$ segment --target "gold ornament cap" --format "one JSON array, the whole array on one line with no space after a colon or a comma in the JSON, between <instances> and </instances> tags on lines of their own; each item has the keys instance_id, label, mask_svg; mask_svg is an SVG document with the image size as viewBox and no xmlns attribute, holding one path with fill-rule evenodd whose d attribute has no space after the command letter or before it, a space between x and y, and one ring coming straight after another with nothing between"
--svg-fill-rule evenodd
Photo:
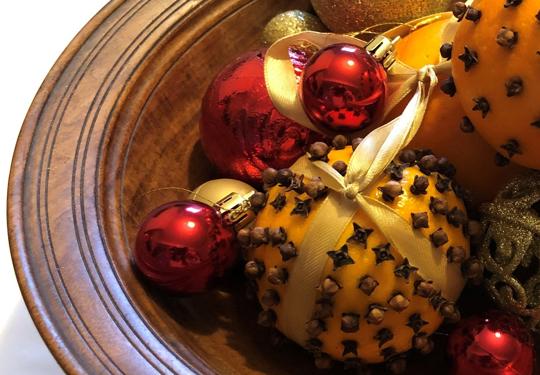
<instances>
[{"instance_id":1,"label":"gold ornament cap","mask_svg":"<svg viewBox=\"0 0 540 375\"><path fill-rule=\"evenodd\" d=\"M254 212L251 208L250 198L256 191L252 191L247 194L243 195L236 193L231 193L216 203L215 207L222 215L226 223L234 227L236 231L237 231L249 225L254 220L256 216Z\"/></svg>"},{"instance_id":2,"label":"gold ornament cap","mask_svg":"<svg viewBox=\"0 0 540 375\"><path fill-rule=\"evenodd\" d=\"M253 187L243 182L232 179L215 179L207 182L198 187L190 194L189 198L215 207L223 216L225 221L230 225L234 226L236 231L248 225L255 219L255 215L251 208L250 198L256 191Z\"/></svg>"}]
</instances>

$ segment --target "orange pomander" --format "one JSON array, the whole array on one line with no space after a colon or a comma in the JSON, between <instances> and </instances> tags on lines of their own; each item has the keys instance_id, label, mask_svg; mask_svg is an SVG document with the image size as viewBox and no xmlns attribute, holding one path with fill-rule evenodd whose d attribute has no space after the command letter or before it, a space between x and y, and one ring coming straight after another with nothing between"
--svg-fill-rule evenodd
<instances>
[{"instance_id":1,"label":"orange pomander","mask_svg":"<svg viewBox=\"0 0 540 375\"><path fill-rule=\"evenodd\" d=\"M396 47L396 53L399 60L412 67L418 69L428 64L437 65L440 61L440 54L439 50L442 38L442 32L448 23L449 17L441 17L442 19L421 27L415 30L400 41Z\"/></svg>"},{"instance_id":2,"label":"orange pomander","mask_svg":"<svg viewBox=\"0 0 540 375\"><path fill-rule=\"evenodd\" d=\"M525 169L513 163L503 167L497 166L494 161L495 153L491 146L486 143L477 132L467 129L467 125L464 121L464 112L459 101L456 97L449 97L437 89L432 96L422 125L417 134L410 144L412 148L428 147L437 154L446 155L456 167L456 179L470 190L475 205L492 200L500 189L512 178L522 173Z\"/></svg>"},{"instance_id":3,"label":"orange pomander","mask_svg":"<svg viewBox=\"0 0 540 375\"><path fill-rule=\"evenodd\" d=\"M479 133L472 128L467 128L467 123L463 123L466 115L458 98L445 95L440 89L436 89L431 99L422 126L409 146L415 148L430 148L434 153L447 156L457 168L456 179L471 191L474 204L491 201L506 182L524 171L524 169L512 163L503 168L495 165L495 157L496 151L486 143ZM418 29L403 39L397 46L397 53L398 59L410 66L418 69L427 64L437 64L441 61L440 50L443 28L447 25L448 19L443 19ZM447 77L440 77L440 81L444 82Z\"/></svg>"},{"instance_id":4,"label":"orange pomander","mask_svg":"<svg viewBox=\"0 0 540 375\"><path fill-rule=\"evenodd\" d=\"M454 13L461 21L457 30L452 50L453 78L459 99L467 115L477 131L498 153L497 159L499 164L506 164L509 159L528 168L540 169L540 109L538 102L540 95L540 43L540 1L494 0L476 0L471 8L462 3L456 6ZM483 178L490 180L483 172Z\"/></svg>"},{"instance_id":5,"label":"orange pomander","mask_svg":"<svg viewBox=\"0 0 540 375\"><path fill-rule=\"evenodd\" d=\"M314 222L330 208L324 204L334 197L316 176L309 177L286 170L267 170L262 174L267 188L267 203L260 209L253 228L240 230L238 240L246 249L247 262L245 272L257 291L257 296L263 308L258 323L268 327L275 327L287 336L298 310L291 310L289 297L292 292L300 305L308 305L313 315L298 328L305 331L306 341L297 343L314 352L317 366L326 368L332 360L342 361L346 364L387 362L388 367L399 366L394 362L413 347L426 355L434 346L429 337L445 319L456 320L460 317L452 301L445 300L432 282L420 276L429 271L409 261L406 256L419 247L412 242L410 248L392 246L377 224L359 207L332 247L320 257L306 242L313 233ZM453 280L448 286L458 297L462 286L459 269L469 257L469 236L474 237L461 197L463 189L446 177L447 170L441 158L419 151L407 150L402 152L386 171L376 179L364 193L372 199L391 208L408 223L420 238L429 239L433 254L443 254L441 261L444 265L440 272ZM351 146L346 146L346 137L337 136L331 148L319 142L310 148L310 156L326 162L341 174L345 173L353 151ZM294 294L298 283L311 283L303 277L298 277L298 260L310 251L309 258L323 260L323 267L312 285L304 285L309 290L317 289L316 298ZM459 272L450 276L455 268Z\"/></svg>"}]
</instances>

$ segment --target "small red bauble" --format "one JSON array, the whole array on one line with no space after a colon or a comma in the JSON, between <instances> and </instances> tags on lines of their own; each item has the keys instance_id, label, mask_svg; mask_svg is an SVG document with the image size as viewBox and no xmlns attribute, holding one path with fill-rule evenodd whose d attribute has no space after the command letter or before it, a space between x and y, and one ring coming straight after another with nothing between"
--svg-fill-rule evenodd
<instances>
[{"instance_id":1,"label":"small red bauble","mask_svg":"<svg viewBox=\"0 0 540 375\"><path fill-rule=\"evenodd\" d=\"M529 375L533 373L534 363L534 356L533 341L530 333L518 318L510 314L498 311L492 311L463 320L451 334L448 343L448 352L453 362L455 374L464 375Z\"/></svg>"},{"instance_id":2,"label":"small red bauble","mask_svg":"<svg viewBox=\"0 0 540 375\"><path fill-rule=\"evenodd\" d=\"M281 115L274 107L266 88L264 74L264 51L247 53L223 69L211 84L203 100L200 124L200 133L202 145L207 156L223 175L252 183L260 183L262 171L270 167L280 169L289 167L306 152L308 146L313 142L315 133Z\"/></svg>"},{"instance_id":3,"label":"small red bauble","mask_svg":"<svg viewBox=\"0 0 540 375\"><path fill-rule=\"evenodd\" d=\"M232 228L226 225L217 210L203 203L189 200L172 202L164 205L151 212L142 225L137 236L134 257L137 266L143 275L156 285L172 292L187 293L195 293L204 291L208 284L214 277L222 275L225 270L233 264L237 256L234 244L234 234Z\"/></svg>"},{"instance_id":4,"label":"small red bauble","mask_svg":"<svg viewBox=\"0 0 540 375\"><path fill-rule=\"evenodd\" d=\"M302 79L301 96L305 112L312 122L324 130L335 132L352 132L367 127L379 116L384 105L387 88L387 75L383 66L372 56L362 48L347 44L334 44L326 47L317 52L306 65Z\"/></svg>"}]
</instances>

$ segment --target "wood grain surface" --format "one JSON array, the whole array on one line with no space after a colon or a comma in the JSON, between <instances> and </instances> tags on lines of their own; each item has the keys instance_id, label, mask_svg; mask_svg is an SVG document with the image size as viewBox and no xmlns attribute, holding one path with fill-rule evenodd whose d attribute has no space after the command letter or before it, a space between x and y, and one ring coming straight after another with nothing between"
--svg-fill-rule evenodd
<instances>
[{"instance_id":1,"label":"wood grain surface","mask_svg":"<svg viewBox=\"0 0 540 375\"><path fill-rule=\"evenodd\" d=\"M240 53L259 46L259 37L263 26L274 14L289 9L309 9L309 0L115 0L108 5L81 31L59 59L40 89L24 123L15 153L10 177L8 211L10 243L16 271L26 303L41 334L59 362L69 374L171 374L175 373L228 374L311 374L315 371L310 356L292 343L273 349L267 332L256 326L257 306L245 299L241 276L231 276L210 293L188 298L166 296L146 284L132 267L130 249L142 216L156 205L181 197L176 190L154 190L170 186L192 188L215 175L203 154L197 137L200 101L210 81L220 68ZM443 374L447 371L443 349L428 359L413 359L409 373Z\"/></svg>"}]
</instances>

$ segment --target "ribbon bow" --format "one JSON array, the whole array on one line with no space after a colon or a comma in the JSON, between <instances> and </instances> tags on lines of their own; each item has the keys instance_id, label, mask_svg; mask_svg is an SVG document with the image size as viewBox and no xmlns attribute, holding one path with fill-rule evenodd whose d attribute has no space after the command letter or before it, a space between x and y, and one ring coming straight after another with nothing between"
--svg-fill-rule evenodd
<instances>
[{"instance_id":1,"label":"ribbon bow","mask_svg":"<svg viewBox=\"0 0 540 375\"><path fill-rule=\"evenodd\" d=\"M416 88L415 92L401 115L388 123L374 130L364 138L353 153L348 165L347 172L344 177L323 161L310 161L307 156L301 158L290 168L296 173L311 177L319 177L331 191L321 206L306 233L303 241L299 246L299 254L289 275L288 290L282 301L282 318L278 323L280 329L290 338L302 345L307 341L304 325L310 318L317 294L315 287L319 284L327 261L327 250L335 248L339 238L358 210L362 210L375 224L390 243L417 268L420 276L433 282L446 298L453 300L457 299L465 283L458 265L448 263L443 253L439 251L433 251L431 242L416 230L393 209L363 193L381 174L414 137L422 122L432 91L438 83L437 72L448 68L448 63L437 66L426 66L417 71L399 64L393 72L393 77L399 77L400 86L390 98L390 106L395 105ZM285 45L293 41L308 40L322 47L329 44L345 41L360 45L362 41L339 35L307 32L279 41L269 49L265 63L265 69L270 96L282 114L313 129L315 129L301 108L292 64L284 60ZM270 79L276 71L284 71L285 76L280 79Z\"/></svg>"}]
</instances>

